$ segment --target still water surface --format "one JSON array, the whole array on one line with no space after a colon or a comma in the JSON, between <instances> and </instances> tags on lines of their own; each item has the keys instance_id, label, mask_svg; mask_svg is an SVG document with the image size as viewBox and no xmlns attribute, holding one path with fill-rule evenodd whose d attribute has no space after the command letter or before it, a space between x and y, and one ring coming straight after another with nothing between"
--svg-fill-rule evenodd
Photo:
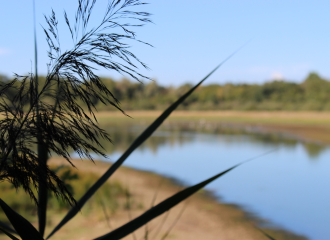
<instances>
[{"instance_id":1,"label":"still water surface","mask_svg":"<svg viewBox=\"0 0 330 240\"><path fill-rule=\"evenodd\" d=\"M264 135L240 134L214 134L162 130L158 131L126 160L125 165L131 167L155 172L167 176L173 177L186 184L195 184L247 159L256 158L240 166L207 186L206 189L210 190L223 202L238 204L248 211L271 222L275 226L281 227L312 239L330 239L330 149L313 145L307 145L298 141L275 138ZM128 142L122 139L114 139L116 145L124 149L143 128L139 127L125 127L125 134L118 128L108 129L112 136L123 136ZM110 162L119 159L121 151L112 151L109 155Z\"/></svg>"}]
</instances>

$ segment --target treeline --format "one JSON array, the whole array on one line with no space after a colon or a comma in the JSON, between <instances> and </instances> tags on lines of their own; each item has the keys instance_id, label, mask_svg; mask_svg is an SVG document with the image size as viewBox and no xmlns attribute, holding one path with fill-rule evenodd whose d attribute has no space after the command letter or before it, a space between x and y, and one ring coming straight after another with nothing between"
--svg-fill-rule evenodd
<instances>
[{"instance_id":1,"label":"treeline","mask_svg":"<svg viewBox=\"0 0 330 240\"><path fill-rule=\"evenodd\" d=\"M330 82L322 78L315 73L311 73L301 84L284 81L274 81L265 83L261 85L253 84L228 84L220 85L216 84L200 86L184 103L179 109L192 110L295 110L302 110L325 111L330 110ZM186 84L176 88L160 86L154 81L144 84L134 81L130 81L126 79L119 81L115 81L110 78L102 78L102 81L120 102L121 107L125 110L162 110L191 88L192 84ZM95 102L99 110L116 110L111 106L105 106L101 103ZM0 76L0 81L9 81L4 76ZM41 85L45 78L41 77L40 80Z\"/></svg>"}]
</instances>

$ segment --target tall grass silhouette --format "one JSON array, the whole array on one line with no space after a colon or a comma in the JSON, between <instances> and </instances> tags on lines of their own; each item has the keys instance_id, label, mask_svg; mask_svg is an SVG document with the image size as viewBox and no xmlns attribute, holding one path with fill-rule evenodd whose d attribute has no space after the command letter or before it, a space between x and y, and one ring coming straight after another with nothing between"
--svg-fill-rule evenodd
<instances>
[{"instance_id":1,"label":"tall grass silhouette","mask_svg":"<svg viewBox=\"0 0 330 240\"><path fill-rule=\"evenodd\" d=\"M136 41L147 44L137 39L134 32L130 28L150 22L149 13L132 11L129 9L145 4L138 0L117 0L109 1L104 16L99 25L90 29L88 27L89 20L96 1L79 0L73 26L66 12L64 12L64 18L70 33L73 44L72 48L63 52L60 45L60 36L58 30L58 21L54 10L49 17L44 16L48 27L43 29L49 46L48 56L50 60L45 83L41 86L38 81L36 30L35 34L35 74L24 76L16 75L16 79L1 86L0 93L0 111L3 117L0 121L0 147L1 151L0 168L0 181L6 180L12 183L15 188L22 187L38 205L39 230L0 199L0 205L13 228L0 221L0 229L12 239L17 239L16 234L23 239L48 239L69 221L83 208L85 204L125 161L168 117L187 97L224 63L233 56L236 52L232 54L217 66L198 83L171 105L139 136L135 140L122 155L89 189L81 198L76 201L66 187L64 182L49 168L47 161L50 155L54 153L64 158L74 167L70 159L70 152L76 151L82 159L93 160L91 153L96 153L106 157L99 139L102 138L111 141L110 136L98 126L94 113L96 109L94 104L95 100L111 105L125 114L114 95L105 86L100 79L94 72L96 67L100 67L128 75L135 79L148 78L137 72L137 63L146 69L148 67L128 50L129 44L125 41ZM126 236L184 200L211 182L229 172L239 165L236 165L198 184L188 187L149 209L141 215L118 228L94 239L119 239ZM49 191L69 202L72 207L65 216L46 238L44 238L46 223L47 200ZM80 100L88 107L86 111L79 105ZM137 22L133 24L124 21L128 19ZM37 152L32 150L34 145L37 145ZM33 188L37 189L38 197L34 193ZM8 94L9 91L14 92L14 96ZM108 34L108 30L114 31Z\"/></svg>"}]
</instances>

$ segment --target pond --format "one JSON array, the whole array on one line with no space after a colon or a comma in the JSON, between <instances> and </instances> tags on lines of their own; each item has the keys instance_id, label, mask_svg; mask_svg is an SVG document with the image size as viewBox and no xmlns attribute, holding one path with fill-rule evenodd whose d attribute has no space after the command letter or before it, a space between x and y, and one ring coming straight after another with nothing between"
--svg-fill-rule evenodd
<instances>
[{"instance_id":1,"label":"pond","mask_svg":"<svg viewBox=\"0 0 330 240\"><path fill-rule=\"evenodd\" d=\"M330 206L330 149L316 145L303 143L293 139L287 139L277 135L253 134L240 131L219 131L215 134L192 131L175 131L164 128L155 132L152 137L133 153L126 161L124 165L138 169L146 170L174 178L186 185L195 184L239 163L249 159L254 159L247 162L210 184L205 188L211 191L221 202L232 203L239 205L245 210L261 218L268 220L271 225L283 228L311 239L327 239L330 234L329 224L330 220L329 210ZM107 128L114 141L114 146L108 145L106 149L109 149L109 161L115 162L124 150L145 127L139 125Z\"/></svg>"}]
</instances>

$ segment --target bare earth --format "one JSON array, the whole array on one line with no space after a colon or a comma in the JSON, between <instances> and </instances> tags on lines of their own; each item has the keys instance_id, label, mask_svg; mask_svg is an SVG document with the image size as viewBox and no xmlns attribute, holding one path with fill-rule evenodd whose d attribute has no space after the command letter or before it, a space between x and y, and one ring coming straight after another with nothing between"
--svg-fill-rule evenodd
<instances>
[{"instance_id":1,"label":"bare earth","mask_svg":"<svg viewBox=\"0 0 330 240\"><path fill-rule=\"evenodd\" d=\"M246 216L244 212L233 206L217 203L216 201L199 192L185 202L180 204L171 210L169 214L165 213L148 224L148 237L145 238L146 227L142 227L133 234L136 236L130 235L123 239L161 239L171 226L173 227L166 239L184 240L189 239L193 240L208 239L206 240L231 239L249 239L253 240L264 239L269 239L265 235L255 228L255 223ZM155 205L183 188L173 185L169 180L151 173L134 170L127 168L120 168L108 181L118 180L125 185L128 186L134 200L140 204L143 208L130 211L124 210L119 211L110 217L110 221L108 224L105 218L95 217L91 214L87 217L83 211L55 234L51 239L73 239L77 240L92 239L107 233L125 223L131 219L138 216L150 207L153 199L157 193ZM81 171L91 171L100 174L104 173L111 164L103 162L92 163L86 160L73 160L74 165ZM49 164L67 164L67 162L59 158L52 158ZM267 232L277 239L300 239L298 238L284 238L281 233ZM54 226L60 220L59 218L50 220L50 225ZM184 207L185 208L179 220L177 222L178 216ZM49 225L48 232L52 229Z\"/></svg>"}]
</instances>

